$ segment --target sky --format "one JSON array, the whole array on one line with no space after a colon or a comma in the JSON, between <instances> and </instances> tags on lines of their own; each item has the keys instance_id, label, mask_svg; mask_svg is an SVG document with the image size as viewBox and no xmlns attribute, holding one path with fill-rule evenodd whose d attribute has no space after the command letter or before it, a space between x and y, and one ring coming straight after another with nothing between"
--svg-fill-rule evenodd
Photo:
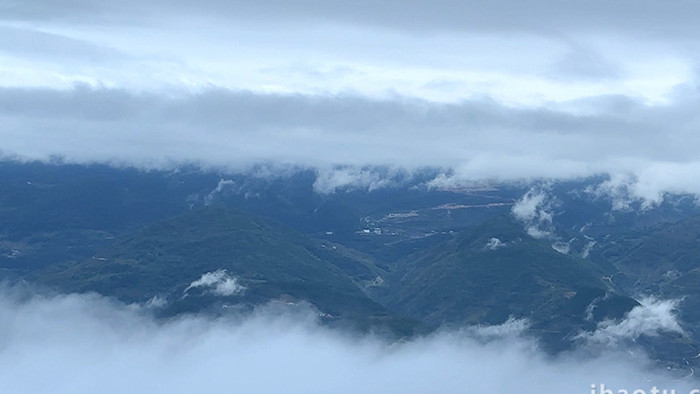
<instances>
[{"instance_id":1,"label":"sky","mask_svg":"<svg viewBox=\"0 0 700 394\"><path fill-rule=\"evenodd\" d=\"M425 167L444 169L446 175L437 180L446 186L477 180L566 179L606 174L610 177L600 192L621 193L656 203L667 193L700 193L700 155L698 69L700 57L700 3L691 0L551 1L353 1L340 0L236 1L75 0L60 2L44 0L0 0L0 151L5 158L47 160L58 157L73 163L101 162L157 169L185 162L244 171L259 163L329 170L381 166L410 171Z\"/></svg>"},{"instance_id":2,"label":"sky","mask_svg":"<svg viewBox=\"0 0 700 394\"><path fill-rule=\"evenodd\" d=\"M645 300L622 322L604 325L583 339L597 346L615 350L596 353L579 351L552 357L541 351L536 341L522 335L527 322L511 320L500 326L484 327L466 327L457 331L441 331L426 337L393 343L374 336L358 336L319 326L311 309L279 310L272 306L262 307L250 315L213 318L186 316L165 322L154 320L142 306L126 305L95 295L42 295L34 290L2 288L0 294L0 391L10 393L119 393L130 392L179 394L195 392L230 393L432 393L602 393L604 389L652 392L652 387L686 393L698 388L697 380L678 378L658 371L641 351L628 352L616 347L617 341L665 330L680 332L673 310L675 302Z\"/></svg>"}]
</instances>

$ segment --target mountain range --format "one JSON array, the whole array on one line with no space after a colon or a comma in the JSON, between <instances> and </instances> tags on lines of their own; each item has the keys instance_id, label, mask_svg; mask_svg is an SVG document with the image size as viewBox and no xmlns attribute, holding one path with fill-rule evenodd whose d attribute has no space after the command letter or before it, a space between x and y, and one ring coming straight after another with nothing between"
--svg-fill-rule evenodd
<instances>
[{"instance_id":1,"label":"mountain range","mask_svg":"<svg viewBox=\"0 0 700 394\"><path fill-rule=\"evenodd\" d=\"M700 347L700 338L695 328L700 320L700 247L700 212L693 202L679 196L650 209L637 206L615 209L613 202L586 192L601 179L562 183L472 185L456 189L441 189L426 185L433 174L394 175L390 187L373 190L346 186L326 195L314 189L314 172L300 170L283 178L217 173L192 167L150 172L101 166L5 162L0 165L0 178L5 186L0 193L0 272L6 281L25 281L57 292L98 292L126 303L145 305L163 319L186 313L225 313L250 310L269 303L311 307L324 324L402 337L420 335L445 326L499 325L517 318L527 320L530 333L554 353L577 347L581 333L593 333L603 324L624 320L644 296L681 300L679 314L685 334L659 333L633 338L655 357L676 366L688 364ZM520 212L532 201L530 213Z\"/></svg>"}]
</instances>

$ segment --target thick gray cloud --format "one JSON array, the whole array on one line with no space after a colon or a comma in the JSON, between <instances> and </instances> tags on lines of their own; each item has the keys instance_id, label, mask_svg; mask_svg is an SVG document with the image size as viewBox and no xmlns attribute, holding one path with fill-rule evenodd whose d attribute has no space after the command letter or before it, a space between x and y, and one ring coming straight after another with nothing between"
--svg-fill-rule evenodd
<instances>
[{"instance_id":1,"label":"thick gray cloud","mask_svg":"<svg viewBox=\"0 0 700 394\"><path fill-rule=\"evenodd\" d=\"M196 94L163 95L122 90L81 87L71 90L0 88L1 147L6 156L43 160L58 156L74 162L107 162L146 167L164 167L187 161L242 171L262 161L325 170L338 165L361 166L385 166L409 171L424 167L440 167L451 173L434 181L436 187L476 180L512 181L522 179L579 177L608 173L614 177L604 188L618 190L622 187L634 196L656 201L666 192L700 193L700 183L694 175L700 168L696 147L700 145L700 135L696 132L700 117L696 111L700 98L695 88L680 89L671 105L647 105L626 97L604 97L578 105L579 111L571 111L565 104L548 108L509 107L492 101L473 100L457 104L444 104L414 99L378 100L349 95L321 96L266 94L215 89ZM345 183L382 184L382 179L365 171L344 169L342 173L320 173L329 190L338 186L339 179L353 178Z\"/></svg>"},{"instance_id":2,"label":"thick gray cloud","mask_svg":"<svg viewBox=\"0 0 700 394\"><path fill-rule=\"evenodd\" d=\"M75 0L58 3L47 0L27 2L16 0L3 0L0 5L5 16L23 19L66 19L72 21L120 21L125 15L156 17L162 15L185 13L223 17L235 20L266 20L274 23L294 21L341 22L352 24L371 24L386 28L442 30L446 29L475 30L493 29L504 30L551 31L581 29L598 31L602 29L625 30L640 34L655 34L664 33L672 35L696 34L700 32L695 17L700 11L700 4L691 0L667 1L649 0L635 1L631 0L615 1L594 0L583 3L571 0L559 1L538 0L525 3L511 0L486 2L471 0L449 0L437 2L426 0L388 1L300 0L279 0L262 2L249 0L238 1L206 0L196 2L155 0L145 1L128 0L110 3L102 0Z\"/></svg>"},{"instance_id":3,"label":"thick gray cloud","mask_svg":"<svg viewBox=\"0 0 700 394\"><path fill-rule=\"evenodd\" d=\"M111 393L138 392L174 394L192 392L222 393L239 392L272 393L424 393L431 392L454 393L474 392L493 393L591 393L591 384L626 390L674 389L688 393L696 381L673 379L653 370L643 355L614 352L594 357L576 353L552 358L543 354L534 342L517 334L525 327L520 321L511 321L505 326L474 328L442 333L401 343L389 343L372 336L353 336L318 327L311 311L293 312L273 307L264 308L248 317L232 317L215 320L199 317L185 317L165 323L153 321L140 307L120 305L96 296L18 296L16 292L4 290L0 303L0 391L18 394L44 392L67 393Z\"/></svg>"}]
</instances>

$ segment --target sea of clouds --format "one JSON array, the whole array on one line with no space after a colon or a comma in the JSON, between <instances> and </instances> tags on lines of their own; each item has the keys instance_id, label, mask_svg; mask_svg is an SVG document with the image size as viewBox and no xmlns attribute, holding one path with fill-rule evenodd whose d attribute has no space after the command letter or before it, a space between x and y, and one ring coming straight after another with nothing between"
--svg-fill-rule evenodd
<instances>
[{"instance_id":1,"label":"sea of clouds","mask_svg":"<svg viewBox=\"0 0 700 394\"><path fill-rule=\"evenodd\" d=\"M525 335L527 321L511 320L500 326L484 327L467 327L396 342L370 334L361 335L327 328L319 324L312 309L286 309L277 305L262 306L249 315L234 314L217 318L189 315L163 321L154 319L146 307L122 304L96 295L42 295L26 289L3 288L0 300L0 393L179 393L196 392L219 393L243 392L252 393L429 393L589 393L593 384L619 388L650 388L654 385L688 392L700 383L692 378L675 378L654 366L644 354L610 346L608 351L591 353L581 350L553 356L543 353L535 340ZM675 329L671 305L661 302L652 302L631 317L636 323L624 322L604 327L590 339L597 341L605 334L629 337L644 331L638 326L664 319L664 329ZM660 328L652 325L648 333Z\"/></svg>"}]
</instances>

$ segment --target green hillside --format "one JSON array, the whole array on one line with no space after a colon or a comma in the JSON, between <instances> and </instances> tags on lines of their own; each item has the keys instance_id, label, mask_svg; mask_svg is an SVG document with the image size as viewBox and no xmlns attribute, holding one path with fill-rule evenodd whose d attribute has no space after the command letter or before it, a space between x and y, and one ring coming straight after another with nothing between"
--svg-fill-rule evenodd
<instances>
[{"instance_id":1,"label":"green hillside","mask_svg":"<svg viewBox=\"0 0 700 394\"><path fill-rule=\"evenodd\" d=\"M83 261L53 265L32 275L35 281L61 290L78 292L95 291L105 295L114 296L126 302L144 302L155 296L163 297L169 301L168 314L206 309L218 305L254 305L274 300L290 303L305 301L312 303L328 320L350 320L364 327L386 323L400 330L410 330L413 323L393 315L365 294L364 287L382 273L369 260L356 258L344 249L316 241L272 221L223 207L211 207L192 211L169 220L155 224L120 240L91 258ZM202 289L187 289L203 275L225 269L245 290L236 294L216 296Z\"/></svg>"},{"instance_id":2,"label":"green hillside","mask_svg":"<svg viewBox=\"0 0 700 394\"><path fill-rule=\"evenodd\" d=\"M533 328L549 338L553 345L579 329L593 328L601 319L620 317L638 303L634 300L615 294L615 289L602 281L602 277L611 273L589 261L556 252L547 241L534 239L524 232L521 225L504 216L488 222L469 232L450 241L398 263L383 298L388 306L409 316L435 324L500 324L510 317L528 317L534 324ZM586 309L596 298L598 305L591 316L587 316Z\"/></svg>"},{"instance_id":3,"label":"green hillside","mask_svg":"<svg viewBox=\"0 0 700 394\"><path fill-rule=\"evenodd\" d=\"M683 300L680 310L681 316L689 325L692 331L700 321L700 290L697 285L700 281L700 216L694 216L685 220L665 226L640 238L630 245L621 246L613 245L603 253L623 274L631 291L663 298L675 298Z\"/></svg>"}]
</instances>

